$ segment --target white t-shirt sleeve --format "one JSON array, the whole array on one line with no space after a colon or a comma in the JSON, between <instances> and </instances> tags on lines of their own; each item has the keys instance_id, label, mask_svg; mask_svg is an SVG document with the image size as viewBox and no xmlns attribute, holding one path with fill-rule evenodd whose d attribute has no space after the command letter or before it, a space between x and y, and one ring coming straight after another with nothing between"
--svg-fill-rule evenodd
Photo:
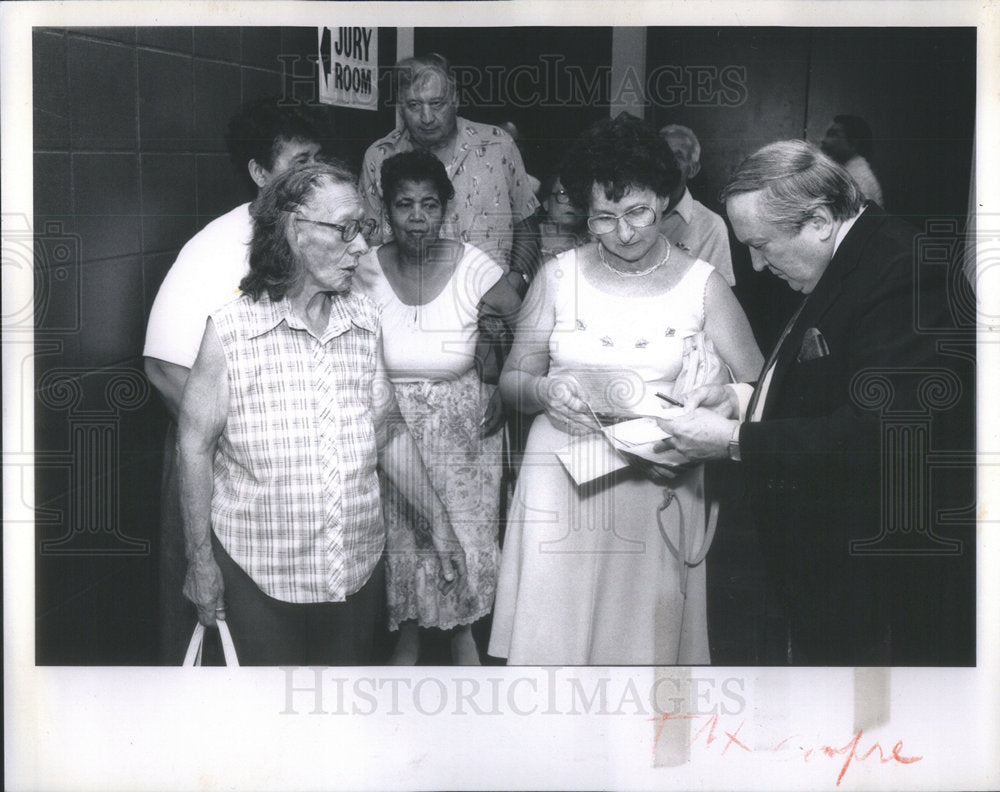
<instances>
[{"instance_id":1,"label":"white t-shirt sleeve","mask_svg":"<svg viewBox=\"0 0 1000 792\"><path fill-rule=\"evenodd\" d=\"M243 204L209 224L183 247L160 287L152 307L148 324L143 355L190 368L196 359L209 315L239 295L239 282L247 271L248 243L253 232L247 204Z\"/></svg>"},{"instance_id":2,"label":"white t-shirt sleeve","mask_svg":"<svg viewBox=\"0 0 1000 792\"><path fill-rule=\"evenodd\" d=\"M467 242L463 264L466 268L468 281L472 288L474 302L477 306L479 301L504 275L504 270L491 256L481 249Z\"/></svg>"}]
</instances>

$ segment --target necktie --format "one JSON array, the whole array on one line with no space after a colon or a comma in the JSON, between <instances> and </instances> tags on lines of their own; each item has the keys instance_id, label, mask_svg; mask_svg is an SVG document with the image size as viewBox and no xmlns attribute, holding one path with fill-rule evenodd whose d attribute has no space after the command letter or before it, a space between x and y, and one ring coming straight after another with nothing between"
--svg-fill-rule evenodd
<instances>
[{"instance_id":1,"label":"necktie","mask_svg":"<svg viewBox=\"0 0 1000 792\"><path fill-rule=\"evenodd\" d=\"M745 417L747 421L753 421L758 405L764 398L769 385L770 375L775 364L781 348L808 300L808 295L800 305L788 322L773 349L762 371L761 376L749 402Z\"/></svg>"}]
</instances>

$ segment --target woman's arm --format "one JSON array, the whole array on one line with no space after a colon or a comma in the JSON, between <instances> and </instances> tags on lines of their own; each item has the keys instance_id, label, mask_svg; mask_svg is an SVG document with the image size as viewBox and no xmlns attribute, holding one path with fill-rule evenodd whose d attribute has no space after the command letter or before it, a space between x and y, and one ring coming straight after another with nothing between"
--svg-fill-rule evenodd
<instances>
[{"instance_id":1,"label":"woman's arm","mask_svg":"<svg viewBox=\"0 0 1000 792\"><path fill-rule=\"evenodd\" d=\"M401 494L431 526L431 539L442 571L441 592L447 592L467 576L465 553L456 534L445 506L433 487L418 448L399 409L394 388L387 375L380 336L378 344L376 371L373 386L373 421L375 430L379 465Z\"/></svg>"},{"instance_id":2,"label":"woman's arm","mask_svg":"<svg viewBox=\"0 0 1000 792\"><path fill-rule=\"evenodd\" d=\"M207 626L215 625L217 614L224 618L223 583L221 573L214 559L211 542L211 504L213 492L213 459L217 443L225 427L229 406L228 372L223 349L213 324L209 319L200 349L181 399L179 423L179 463L182 509L188 567L183 593L197 606L199 621Z\"/></svg>"},{"instance_id":3,"label":"woman's arm","mask_svg":"<svg viewBox=\"0 0 1000 792\"><path fill-rule=\"evenodd\" d=\"M756 380L760 374L764 359L757 345L747 318L742 308L722 276L717 272L713 272L708 279L705 296L705 332L723 360L730 368L737 382L748 382Z\"/></svg>"},{"instance_id":4,"label":"woman's arm","mask_svg":"<svg viewBox=\"0 0 1000 792\"><path fill-rule=\"evenodd\" d=\"M571 431L590 432L597 428L590 416L586 403L581 399L577 385L570 377L549 377L549 343L555 328L555 299L556 285L551 273L561 264L553 261L546 264L531 285L518 316L514 340L500 379L500 389L505 403L526 414L532 415L544 411Z\"/></svg>"}]
</instances>

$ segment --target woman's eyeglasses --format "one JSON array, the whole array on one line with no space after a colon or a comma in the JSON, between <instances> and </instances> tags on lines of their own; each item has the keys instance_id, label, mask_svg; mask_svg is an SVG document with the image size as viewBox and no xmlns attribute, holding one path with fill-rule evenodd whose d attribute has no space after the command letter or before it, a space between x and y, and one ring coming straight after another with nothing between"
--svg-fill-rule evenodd
<instances>
[{"instance_id":1,"label":"woman's eyeglasses","mask_svg":"<svg viewBox=\"0 0 1000 792\"><path fill-rule=\"evenodd\" d=\"M589 230L596 235L607 234L617 229L619 220L623 218L633 228L641 228L651 226L656 221L656 210L648 205L638 205L619 215L604 214L589 216L587 223Z\"/></svg>"},{"instance_id":2,"label":"woman's eyeglasses","mask_svg":"<svg viewBox=\"0 0 1000 792\"><path fill-rule=\"evenodd\" d=\"M377 222L373 219L360 220L354 219L347 221L344 225L309 219L295 214L295 220L315 225L332 228L340 232L340 235L343 242L348 243L355 239L360 232L365 238L371 236L377 226Z\"/></svg>"},{"instance_id":3,"label":"woman's eyeglasses","mask_svg":"<svg viewBox=\"0 0 1000 792\"><path fill-rule=\"evenodd\" d=\"M563 189L556 190L549 193L550 197L554 198L557 203L565 205L571 203L570 195Z\"/></svg>"}]
</instances>

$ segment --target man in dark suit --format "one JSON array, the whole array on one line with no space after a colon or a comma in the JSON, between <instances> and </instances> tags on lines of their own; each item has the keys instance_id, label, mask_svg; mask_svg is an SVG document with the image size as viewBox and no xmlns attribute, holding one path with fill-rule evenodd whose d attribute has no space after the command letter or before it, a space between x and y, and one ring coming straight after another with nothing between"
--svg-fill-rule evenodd
<instances>
[{"instance_id":1,"label":"man in dark suit","mask_svg":"<svg viewBox=\"0 0 1000 792\"><path fill-rule=\"evenodd\" d=\"M755 270L767 269L805 295L755 385L707 386L687 395L685 416L663 423L672 436L666 443L693 461L729 458L743 463L747 495L754 514L769 575L787 619L784 660L796 664L933 664L955 656L958 640L969 655L970 636L926 635L928 625L954 624L942 602L952 603L941 587L969 557L928 529L914 505L929 497L925 461L932 407L947 410L963 395L957 377L942 369L934 335L920 330L919 326L943 327L948 312L944 277L919 280L921 323L916 318L915 229L866 202L850 176L816 148L799 140L769 144L742 163L721 195L738 240L748 245ZM949 647L935 649L936 641L950 641Z\"/></svg>"}]
</instances>

